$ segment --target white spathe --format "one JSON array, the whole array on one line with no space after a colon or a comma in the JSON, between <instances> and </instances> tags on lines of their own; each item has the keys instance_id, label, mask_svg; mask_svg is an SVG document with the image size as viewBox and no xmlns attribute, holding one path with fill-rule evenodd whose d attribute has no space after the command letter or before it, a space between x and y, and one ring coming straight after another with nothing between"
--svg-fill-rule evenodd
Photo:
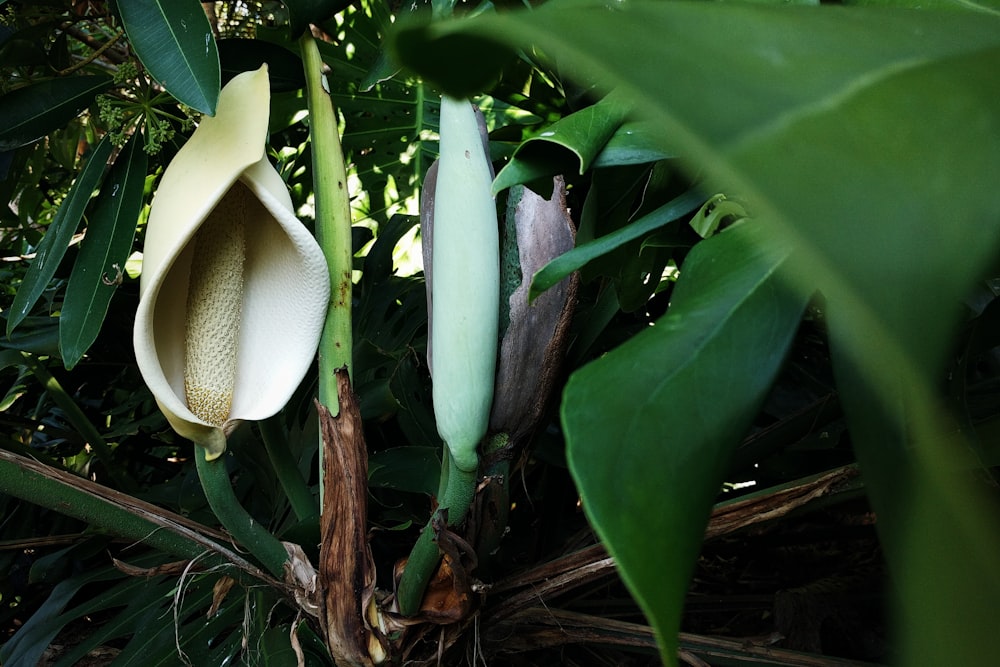
<instances>
[{"instance_id":1,"label":"white spathe","mask_svg":"<svg viewBox=\"0 0 1000 667\"><path fill-rule=\"evenodd\" d=\"M330 284L327 264L315 239L295 216L288 189L265 155L269 110L269 84L266 67L236 76L221 90L216 117L206 117L166 169L152 203L146 229L139 302L134 331L134 343L138 367L164 415L177 433L207 448L206 458L216 458L225 450L225 435L238 420L259 420L273 415L287 403L314 359L329 302ZM236 350L236 369L230 414L222 426L208 423L190 411L185 395L184 377L188 298L195 233L238 180L254 195L244 214L246 248Z\"/></svg>"}]
</instances>

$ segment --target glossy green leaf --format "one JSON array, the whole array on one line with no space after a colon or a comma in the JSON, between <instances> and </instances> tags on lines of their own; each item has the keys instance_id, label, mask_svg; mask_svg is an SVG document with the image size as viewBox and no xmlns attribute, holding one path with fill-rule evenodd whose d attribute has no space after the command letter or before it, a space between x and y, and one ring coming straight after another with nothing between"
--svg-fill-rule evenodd
<instances>
[{"instance_id":1,"label":"glossy green leaf","mask_svg":"<svg viewBox=\"0 0 1000 667\"><path fill-rule=\"evenodd\" d=\"M1000 13L1000 3L996 0L847 0L844 4L871 7L888 7L912 9L958 10L962 11L975 10L993 13Z\"/></svg>"},{"instance_id":2,"label":"glossy green leaf","mask_svg":"<svg viewBox=\"0 0 1000 667\"><path fill-rule=\"evenodd\" d=\"M53 277L83 216L84 211L100 181L113 148L113 142L106 136L93 151L50 224L23 279L10 309L6 329L8 337L29 313Z\"/></svg>"},{"instance_id":3,"label":"glossy green leaf","mask_svg":"<svg viewBox=\"0 0 1000 667\"><path fill-rule=\"evenodd\" d=\"M616 131L593 161L592 166L596 168L641 164L677 157L677 151L665 150L660 144L660 140L653 124L647 121L626 121Z\"/></svg>"},{"instance_id":4,"label":"glossy green leaf","mask_svg":"<svg viewBox=\"0 0 1000 667\"><path fill-rule=\"evenodd\" d=\"M209 115L214 115L221 85L219 55L211 27L201 4L195 0L117 0L120 15L131 45L142 64L157 81L180 102Z\"/></svg>"},{"instance_id":5,"label":"glossy green leaf","mask_svg":"<svg viewBox=\"0 0 1000 667\"><path fill-rule=\"evenodd\" d=\"M11 335L4 337L0 337L0 348L23 351L40 356L58 356L58 345L59 341L58 326L58 319L50 317L41 317L33 318L29 317L22 323L22 327Z\"/></svg>"},{"instance_id":6,"label":"glossy green leaf","mask_svg":"<svg viewBox=\"0 0 1000 667\"><path fill-rule=\"evenodd\" d=\"M561 408L569 462L591 522L617 560L623 577L659 632L665 656L673 651L689 577L703 539L705 523L732 453L746 433L782 363L806 302L784 287L778 273L788 253L777 248L763 223L752 221L737 226L696 246L685 261L667 314L648 329L610 353L573 374L565 389Z\"/></svg>"},{"instance_id":7,"label":"glossy green leaf","mask_svg":"<svg viewBox=\"0 0 1000 667\"><path fill-rule=\"evenodd\" d=\"M845 318L831 319L832 358L858 461L863 470L868 494L879 518L880 537L889 563L902 564L894 571L894 583L898 590L900 665L956 664L989 666L995 663L1000 644L993 621L998 607L996 596L1000 580L995 554L1000 553L1000 534L995 521L997 502L994 488L972 477L980 467L969 444L962 440L958 429L944 431L920 385L906 381L903 373L887 379L899 383L891 406L885 399L885 375L873 382L868 368L884 364L875 345L860 356L851 340L858 332L843 330L853 324ZM959 631L966 640L956 647L951 640ZM984 507L993 509L993 516L984 519ZM942 604L947 604L947 620L941 617Z\"/></svg>"},{"instance_id":8,"label":"glossy green leaf","mask_svg":"<svg viewBox=\"0 0 1000 667\"><path fill-rule=\"evenodd\" d=\"M492 187L494 194L518 184L530 184L544 198L551 196L552 176L574 173L584 173L622 124L629 111L629 104L615 95L609 95L597 103L564 117L539 134L520 144L509 163L497 174Z\"/></svg>"},{"instance_id":9,"label":"glossy green leaf","mask_svg":"<svg viewBox=\"0 0 1000 667\"><path fill-rule=\"evenodd\" d=\"M48 80L16 89L0 98L0 118L4 119L0 134L0 152L11 150L28 144L65 125L93 102L94 96L110 87L112 78L104 75L88 75Z\"/></svg>"},{"instance_id":10,"label":"glossy green leaf","mask_svg":"<svg viewBox=\"0 0 1000 667\"><path fill-rule=\"evenodd\" d=\"M540 294L592 260L611 252L630 242L640 238L696 210L706 198L699 190L692 189L617 231L582 244L551 261L533 276L529 291L529 299L533 300Z\"/></svg>"},{"instance_id":11,"label":"glossy green leaf","mask_svg":"<svg viewBox=\"0 0 1000 667\"><path fill-rule=\"evenodd\" d=\"M732 145L740 136L827 101L833 91L845 91L920 62L988 49L998 42L995 19L976 13L895 11L874 9L790 8L737 4L664 3L642 0L613 5L586 0L574 2L553 2L529 13L507 13L408 27L397 32L393 43L401 61L448 92L467 92L472 82L486 77L453 65L459 61L475 62L480 72L514 47L541 46L560 57L560 63L581 81L597 80L632 99L638 112L653 120L665 120L664 133L669 132L676 147L694 152L687 157L702 160L709 148ZM709 49L710 38L725 33L727 41ZM656 67L635 67L635 62L656 62ZM842 55L831 61L829 53ZM628 35L625 49L622 35Z\"/></svg>"},{"instance_id":12,"label":"glossy green leaf","mask_svg":"<svg viewBox=\"0 0 1000 667\"><path fill-rule=\"evenodd\" d=\"M748 140L734 154L737 163L781 210L803 254L797 272L800 280L816 279L826 295L838 385L887 554L897 574L902 664L990 664L1000 649L1000 638L984 619L1000 613L998 507L972 476L954 474L954 469L975 469L966 458L969 447L952 423L937 391L938 376L947 358L960 313L960 301L994 259L1000 216L1000 194L986 184L985 175L1000 171L1000 114L994 95L1000 48L993 47L915 63L883 74L877 82L855 88L833 104L789 120L781 135L765 143ZM827 192L813 185L807 198L776 186L792 172L808 169L818 184L847 168L857 177ZM780 168L764 152L784 156ZM948 652L940 642L947 636L953 645Z\"/></svg>"},{"instance_id":13,"label":"glossy green leaf","mask_svg":"<svg viewBox=\"0 0 1000 667\"><path fill-rule=\"evenodd\" d=\"M143 137L137 132L128 142L117 158L96 200L93 212L89 219L85 237L68 283L60 323L60 352L65 366L70 369L80 360L100 332L111 298L123 278L124 266L130 250L143 200L143 191L147 168L147 157L143 149Z\"/></svg>"}]
</instances>

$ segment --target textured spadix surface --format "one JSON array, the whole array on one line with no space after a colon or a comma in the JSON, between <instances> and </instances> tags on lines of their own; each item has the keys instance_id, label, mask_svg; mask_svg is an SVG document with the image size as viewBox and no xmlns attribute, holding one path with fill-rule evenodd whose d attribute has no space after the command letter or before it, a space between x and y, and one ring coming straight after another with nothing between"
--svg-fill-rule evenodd
<instances>
[{"instance_id":1,"label":"textured spadix surface","mask_svg":"<svg viewBox=\"0 0 1000 667\"><path fill-rule=\"evenodd\" d=\"M225 450L225 430L238 420L267 418L281 409L296 388L315 356L329 297L329 277L323 254L314 239L295 216L285 184L265 157L269 104L269 87L266 66L257 71L240 74L223 88L215 117L206 117L165 171L153 201L147 225L134 340L137 361L143 377L175 432L208 448L207 457L215 458ZM198 399L211 394L211 407L197 406Z\"/></svg>"}]
</instances>

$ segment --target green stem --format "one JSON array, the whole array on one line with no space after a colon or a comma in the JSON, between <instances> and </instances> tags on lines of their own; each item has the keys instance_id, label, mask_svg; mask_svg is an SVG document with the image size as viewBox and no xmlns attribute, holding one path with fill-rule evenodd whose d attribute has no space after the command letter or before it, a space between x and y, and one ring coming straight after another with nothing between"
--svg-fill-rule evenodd
<instances>
[{"instance_id":1,"label":"green stem","mask_svg":"<svg viewBox=\"0 0 1000 667\"><path fill-rule=\"evenodd\" d=\"M444 491L440 498L439 507L423 529L409 556L397 589L397 597L400 613L408 617L418 612L427 585L440 560L440 555L433 527L436 519L440 519L443 512L447 511L447 525L450 527L462 524L475 495L477 476L477 471L466 472L462 470L450 460L450 454L446 454L442 467L442 475L447 475Z\"/></svg>"},{"instance_id":2,"label":"green stem","mask_svg":"<svg viewBox=\"0 0 1000 667\"><path fill-rule=\"evenodd\" d=\"M111 449L92 423L58 381L39 360L27 353L22 352L22 356L26 364L38 382L43 386L57 406L62 409L67 419L87 443L104 466L116 485L123 490L132 490L135 486L129 478L124 474L113 460Z\"/></svg>"},{"instance_id":3,"label":"green stem","mask_svg":"<svg viewBox=\"0 0 1000 667\"><path fill-rule=\"evenodd\" d=\"M270 461L295 515L300 522L318 517L319 512L317 504L291 453L279 416L276 415L258 422L262 439Z\"/></svg>"},{"instance_id":4,"label":"green stem","mask_svg":"<svg viewBox=\"0 0 1000 667\"><path fill-rule=\"evenodd\" d=\"M52 468L33 459L0 450L0 493L24 500L74 518L101 532L145 545L176 557L191 560L197 559L207 567L232 566L265 578L264 573L232 551L204 535L205 529L185 518L70 473Z\"/></svg>"},{"instance_id":5,"label":"green stem","mask_svg":"<svg viewBox=\"0 0 1000 667\"><path fill-rule=\"evenodd\" d=\"M196 450L194 456L200 480L208 502L219 521L236 540L240 544L256 557L272 575L280 579L284 579L284 565L288 558L287 552L281 542L250 516L240 504L233 491L224 456L208 462L203 452Z\"/></svg>"},{"instance_id":6,"label":"green stem","mask_svg":"<svg viewBox=\"0 0 1000 667\"><path fill-rule=\"evenodd\" d=\"M351 219L346 170L338 129L337 117L330 96L323 87L323 63L317 46L310 33L305 33L299 41L306 77L316 217L316 236L327 260L331 281L331 302L319 349L319 400L335 417L339 412L335 371L352 367L352 335L351 312L353 259L351 231Z\"/></svg>"},{"instance_id":7,"label":"green stem","mask_svg":"<svg viewBox=\"0 0 1000 667\"><path fill-rule=\"evenodd\" d=\"M299 41L305 71L313 174L317 240L327 261L331 284L331 299L319 347L318 400L335 418L339 413L339 404L336 371L346 367L350 376L352 369L352 281L353 259L350 209L346 170L338 129L337 116L330 96L324 87L323 63L316 42L307 31ZM324 449L321 443L319 454L320 503L323 503Z\"/></svg>"}]
</instances>

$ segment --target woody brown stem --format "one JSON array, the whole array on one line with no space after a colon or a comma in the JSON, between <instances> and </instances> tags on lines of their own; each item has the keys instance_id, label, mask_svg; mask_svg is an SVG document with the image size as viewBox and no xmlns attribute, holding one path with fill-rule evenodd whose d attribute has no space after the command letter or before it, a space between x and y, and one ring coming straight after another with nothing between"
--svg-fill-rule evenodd
<instances>
[{"instance_id":1,"label":"woody brown stem","mask_svg":"<svg viewBox=\"0 0 1000 667\"><path fill-rule=\"evenodd\" d=\"M339 413L335 418L326 407L318 404L324 456L323 474L325 491L322 506L319 578L325 601L324 622L327 646L338 665L373 665L369 647L378 646L379 641L366 621L365 614L373 600L375 583L375 569L366 533L367 502L367 454L358 402L351 389L347 368L336 371Z\"/></svg>"}]
</instances>

